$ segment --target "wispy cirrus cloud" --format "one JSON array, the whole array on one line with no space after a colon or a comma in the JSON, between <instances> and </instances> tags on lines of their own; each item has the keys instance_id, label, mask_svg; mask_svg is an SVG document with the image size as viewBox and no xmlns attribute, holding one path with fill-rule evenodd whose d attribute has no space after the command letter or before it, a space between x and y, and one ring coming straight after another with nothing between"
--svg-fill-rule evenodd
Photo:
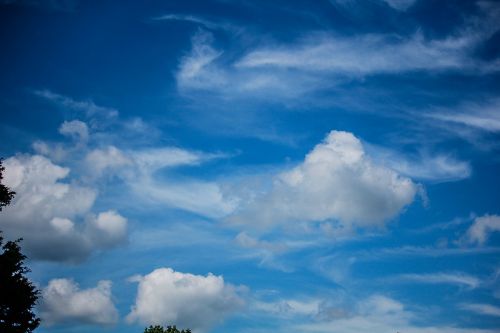
<instances>
[{"instance_id":1,"label":"wispy cirrus cloud","mask_svg":"<svg viewBox=\"0 0 500 333\"><path fill-rule=\"evenodd\" d=\"M430 273L428 274L402 274L393 278L396 280L426 284L449 284L467 287L467 288L471 289L475 289L481 285L481 280L476 277L467 274L461 273Z\"/></svg>"},{"instance_id":2,"label":"wispy cirrus cloud","mask_svg":"<svg viewBox=\"0 0 500 333\"><path fill-rule=\"evenodd\" d=\"M429 315L423 311L415 312L410 309L411 307L393 298L380 294L376 294L356 300L350 304L331 304L321 299L309 299L301 300L285 299L272 302L256 302L255 311L264 311L268 314L280 319L278 326L274 331L285 332L292 330L299 330L303 332L325 332L344 333L367 332L382 333L394 331L417 333L436 333L440 332L451 333L493 333L495 330L478 328L462 328L454 327L453 323L432 326L428 324L423 325L417 324L417 318L421 319Z\"/></svg>"},{"instance_id":3,"label":"wispy cirrus cloud","mask_svg":"<svg viewBox=\"0 0 500 333\"><path fill-rule=\"evenodd\" d=\"M475 102L465 102L453 108L438 108L425 114L426 117L431 118L449 125L446 128L450 131L462 135L467 135L467 129L478 132L489 133L500 133L500 99L496 98Z\"/></svg>"},{"instance_id":4,"label":"wispy cirrus cloud","mask_svg":"<svg viewBox=\"0 0 500 333\"><path fill-rule=\"evenodd\" d=\"M387 148L364 143L371 156L378 162L396 171L401 174L416 180L435 182L439 182L456 181L468 178L472 175L472 167L468 161L459 160L450 154L421 152L414 154L404 154Z\"/></svg>"},{"instance_id":5,"label":"wispy cirrus cloud","mask_svg":"<svg viewBox=\"0 0 500 333\"><path fill-rule=\"evenodd\" d=\"M153 17L152 20L157 21L181 21L190 22L211 30L226 30L231 32L235 32L238 30L235 26L230 24L226 22L220 21L218 22L210 20L200 16L191 15L175 14L167 14L159 16Z\"/></svg>"},{"instance_id":6,"label":"wispy cirrus cloud","mask_svg":"<svg viewBox=\"0 0 500 333\"><path fill-rule=\"evenodd\" d=\"M480 315L499 317L500 317L500 307L494 306L494 305L478 303L462 303L459 307L463 310L469 311Z\"/></svg>"}]
</instances>

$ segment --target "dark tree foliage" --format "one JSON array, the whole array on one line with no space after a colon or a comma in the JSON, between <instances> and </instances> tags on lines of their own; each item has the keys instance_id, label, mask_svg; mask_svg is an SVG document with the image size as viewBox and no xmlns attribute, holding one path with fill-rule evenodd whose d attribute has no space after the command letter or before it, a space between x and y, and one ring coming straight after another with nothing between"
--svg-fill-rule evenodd
<instances>
[{"instance_id":1,"label":"dark tree foliage","mask_svg":"<svg viewBox=\"0 0 500 333\"><path fill-rule=\"evenodd\" d=\"M3 185L2 181L3 179L3 172L5 168L2 163L2 159L0 159L0 210L1 212L3 207L9 205L11 201L15 194L15 192L11 191L7 186Z\"/></svg>"},{"instance_id":2,"label":"dark tree foliage","mask_svg":"<svg viewBox=\"0 0 500 333\"><path fill-rule=\"evenodd\" d=\"M161 326L157 325L155 326L150 326L147 328L145 328L144 333L191 333L191 330L189 329L179 331L174 324L174 326L167 326L167 328L166 329Z\"/></svg>"},{"instance_id":3,"label":"dark tree foliage","mask_svg":"<svg viewBox=\"0 0 500 333\"><path fill-rule=\"evenodd\" d=\"M39 326L40 320L35 315L32 310L39 296L39 292L36 288L24 275L30 271L24 265L24 261L27 257L22 254L19 244L20 240L7 242L3 246L3 238L0 230L0 333L30 333ZM7 187L0 183L0 209L9 204L14 195ZM2 174L4 170L0 159L0 181L3 179Z\"/></svg>"}]
</instances>

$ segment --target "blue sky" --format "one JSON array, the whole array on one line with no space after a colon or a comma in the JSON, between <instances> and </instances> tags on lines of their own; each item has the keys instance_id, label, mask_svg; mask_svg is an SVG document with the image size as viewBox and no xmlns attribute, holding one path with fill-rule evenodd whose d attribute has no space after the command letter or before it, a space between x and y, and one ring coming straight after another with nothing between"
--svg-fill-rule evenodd
<instances>
[{"instance_id":1,"label":"blue sky","mask_svg":"<svg viewBox=\"0 0 500 333\"><path fill-rule=\"evenodd\" d=\"M17 193L13 203L0 214L0 228L7 239L24 238L22 248L29 257L30 276L43 293L36 310L43 322L38 332L140 332L149 324L174 324L197 332L395 332L488 333L500 330L500 156L500 6L494 1L361 0L299 1L150 1L0 0L0 154L5 160L5 183Z\"/></svg>"}]
</instances>

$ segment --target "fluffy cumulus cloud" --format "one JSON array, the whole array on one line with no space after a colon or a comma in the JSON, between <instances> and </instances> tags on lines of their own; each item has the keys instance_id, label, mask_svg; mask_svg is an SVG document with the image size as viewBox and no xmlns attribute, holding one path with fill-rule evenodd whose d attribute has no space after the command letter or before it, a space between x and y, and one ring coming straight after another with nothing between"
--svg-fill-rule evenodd
<instances>
[{"instance_id":1,"label":"fluffy cumulus cloud","mask_svg":"<svg viewBox=\"0 0 500 333\"><path fill-rule=\"evenodd\" d=\"M484 245L487 241L491 233L500 231L500 216L496 215L486 215L479 217L475 218L474 222L467 231L464 239L467 243L480 245Z\"/></svg>"},{"instance_id":2,"label":"fluffy cumulus cloud","mask_svg":"<svg viewBox=\"0 0 500 333\"><path fill-rule=\"evenodd\" d=\"M72 280L66 279L52 279L42 291L40 310L40 315L43 321L43 324L49 326L62 323L76 323L106 325L115 324L118 320L118 312L113 303L111 291L111 281L103 280L98 282L97 287L86 289L80 289L79 285Z\"/></svg>"},{"instance_id":3,"label":"fluffy cumulus cloud","mask_svg":"<svg viewBox=\"0 0 500 333\"><path fill-rule=\"evenodd\" d=\"M174 323L180 327L188 327L198 331L205 331L213 325L223 320L226 315L242 306L244 301L238 294L238 288L226 283L222 277L210 274L206 276L177 272L169 268L159 268L147 275L133 278L133 280L139 282L136 301L127 319L130 322L138 321L145 324L160 324L164 325Z\"/></svg>"},{"instance_id":4,"label":"fluffy cumulus cloud","mask_svg":"<svg viewBox=\"0 0 500 333\"><path fill-rule=\"evenodd\" d=\"M357 227L380 225L399 214L403 208L412 202L418 190L418 186L409 179L401 176L393 170L374 163L366 154L359 139L347 132L332 131L323 142L317 145L305 158L303 162L291 170L280 174L275 178L271 190L260 196L229 218L233 223L243 223L265 225L297 221L332 221L342 229L351 229Z\"/></svg>"},{"instance_id":5,"label":"fluffy cumulus cloud","mask_svg":"<svg viewBox=\"0 0 500 333\"><path fill-rule=\"evenodd\" d=\"M70 172L69 168L62 167L51 162L48 158L38 155L19 155L5 160L5 185L15 191L16 195L10 206L6 207L0 223L1 228L9 238L24 237L23 246L32 258L50 260L77 261L84 259L95 249L101 249L117 245L126 239L127 220L115 211L100 212L96 217L91 211L98 192L92 188L80 185L73 181L65 181Z\"/></svg>"}]
</instances>

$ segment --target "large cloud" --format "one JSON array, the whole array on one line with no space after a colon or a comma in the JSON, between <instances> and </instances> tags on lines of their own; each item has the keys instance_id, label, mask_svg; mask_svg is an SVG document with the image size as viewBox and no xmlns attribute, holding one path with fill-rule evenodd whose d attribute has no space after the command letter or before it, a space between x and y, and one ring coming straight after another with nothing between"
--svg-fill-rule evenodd
<instances>
[{"instance_id":1,"label":"large cloud","mask_svg":"<svg viewBox=\"0 0 500 333\"><path fill-rule=\"evenodd\" d=\"M43 320L44 325L49 326L60 323L79 323L105 325L113 324L117 322L118 318L118 312L113 303L111 292L111 281L103 280L98 282L96 288L85 289L81 290L78 284L71 280L67 279L52 279L42 292L42 300L40 308L41 312L40 315Z\"/></svg>"},{"instance_id":2,"label":"large cloud","mask_svg":"<svg viewBox=\"0 0 500 333\"><path fill-rule=\"evenodd\" d=\"M3 212L0 227L9 238L24 237L23 246L31 258L51 260L78 261L83 259L96 249L102 249L117 245L126 239L127 220L115 211L101 212L96 216L90 212L97 195L97 191L91 188L79 185L75 182L63 182L71 170L54 164L49 159L38 155L20 155L5 160L5 184L17 193L13 201ZM76 224L75 221L84 221Z\"/></svg>"},{"instance_id":3,"label":"large cloud","mask_svg":"<svg viewBox=\"0 0 500 333\"><path fill-rule=\"evenodd\" d=\"M242 306L244 302L237 292L237 288L224 282L223 277L210 274L203 276L177 272L169 268L159 268L147 275L133 278L139 283L136 301L127 319L130 322L138 321L145 324L175 324L180 327L189 328L199 331L204 331L220 321L229 313Z\"/></svg>"},{"instance_id":4,"label":"large cloud","mask_svg":"<svg viewBox=\"0 0 500 333\"><path fill-rule=\"evenodd\" d=\"M263 195L257 196L255 200L229 218L231 222L259 225L269 225L297 221L329 221L338 222L337 226L344 230L354 227L380 225L399 214L404 207L412 202L418 190L418 186L409 179L401 176L392 170L374 163L366 154L361 143L355 136L348 132L332 131L323 142L319 144L308 154L303 162L291 170L280 174L275 178L271 190Z\"/></svg>"}]
</instances>

